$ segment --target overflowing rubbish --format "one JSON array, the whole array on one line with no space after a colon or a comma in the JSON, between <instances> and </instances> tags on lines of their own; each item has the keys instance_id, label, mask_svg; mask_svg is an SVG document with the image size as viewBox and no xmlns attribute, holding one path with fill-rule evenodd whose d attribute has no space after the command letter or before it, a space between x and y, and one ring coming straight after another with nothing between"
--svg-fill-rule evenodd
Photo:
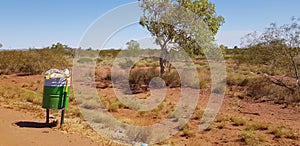
<instances>
[{"instance_id":1,"label":"overflowing rubbish","mask_svg":"<svg viewBox=\"0 0 300 146\"><path fill-rule=\"evenodd\" d=\"M48 79L57 78L66 78L70 76L70 71L67 69L63 70L55 69L51 69L45 72L45 77L48 81Z\"/></svg>"}]
</instances>

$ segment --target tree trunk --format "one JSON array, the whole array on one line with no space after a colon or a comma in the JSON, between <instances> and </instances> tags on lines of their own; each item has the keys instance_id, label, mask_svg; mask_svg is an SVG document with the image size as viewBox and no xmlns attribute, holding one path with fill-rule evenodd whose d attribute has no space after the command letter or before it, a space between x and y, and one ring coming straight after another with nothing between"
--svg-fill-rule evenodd
<instances>
[{"instance_id":1,"label":"tree trunk","mask_svg":"<svg viewBox=\"0 0 300 146\"><path fill-rule=\"evenodd\" d=\"M167 55L168 53L166 49L162 49L160 57L160 71L161 75L165 73L166 71L167 59Z\"/></svg>"},{"instance_id":2,"label":"tree trunk","mask_svg":"<svg viewBox=\"0 0 300 146\"><path fill-rule=\"evenodd\" d=\"M291 54L290 56L291 60L295 74L296 81L297 81L296 85L299 87L300 87L299 78L299 73L296 62L294 59L294 58Z\"/></svg>"}]
</instances>

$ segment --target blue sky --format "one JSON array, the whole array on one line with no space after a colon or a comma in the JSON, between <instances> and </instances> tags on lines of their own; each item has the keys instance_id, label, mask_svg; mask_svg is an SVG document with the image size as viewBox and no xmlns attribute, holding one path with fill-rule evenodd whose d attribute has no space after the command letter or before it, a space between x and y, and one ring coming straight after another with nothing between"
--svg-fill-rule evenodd
<instances>
[{"instance_id":1,"label":"blue sky","mask_svg":"<svg viewBox=\"0 0 300 146\"><path fill-rule=\"evenodd\" d=\"M85 1L81 0L0 0L0 43L3 44L3 49L13 49L36 48L51 46L52 43L60 42L72 47L78 47L81 38L86 31L96 20L107 12L123 4L137 1L133 0L89 0ZM222 15L225 19L226 23L221 27L216 37L218 43L231 47L240 45L240 38L249 32L256 30L261 31L272 22L280 24L289 23L291 16L300 17L300 0L209 0L216 4L216 10L218 15ZM125 43L131 39L140 40L150 35L138 25L133 25L114 35L114 37L104 46L108 48L117 48L124 47Z\"/></svg>"}]
</instances>

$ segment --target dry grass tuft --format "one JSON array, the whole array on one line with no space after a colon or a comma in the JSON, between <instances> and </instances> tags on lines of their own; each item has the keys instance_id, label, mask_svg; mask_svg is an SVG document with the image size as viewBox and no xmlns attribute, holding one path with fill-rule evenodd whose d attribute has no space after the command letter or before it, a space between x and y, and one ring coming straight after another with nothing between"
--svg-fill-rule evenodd
<instances>
[{"instance_id":1,"label":"dry grass tuft","mask_svg":"<svg viewBox=\"0 0 300 146\"><path fill-rule=\"evenodd\" d=\"M254 131L250 131L246 130L247 131L242 131L239 135L240 140L246 144L247 145L258 145L263 142L266 141L266 137L260 133Z\"/></svg>"},{"instance_id":2,"label":"dry grass tuft","mask_svg":"<svg viewBox=\"0 0 300 146\"><path fill-rule=\"evenodd\" d=\"M291 129L284 126L279 126L277 127L269 129L271 130L271 135L272 133L275 137L276 138L286 138L294 140L297 140L299 138L295 132Z\"/></svg>"},{"instance_id":3,"label":"dry grass tuft","mask_svg":"<svg viewBox=\"0 0 300 146\"><path fill-rule=\"evenodd\" d=\"M233 123L234 126L244 126L246 124L246 120L242 118L238 117L231 117L230 119Z\"/></svg>"},{"instance_id":4,"label":"dry grass tuft","mask_svg":"<svg viewBox=\"0 0 300 146\"><path fill-rule=\"evenodd\" d=\"M269 124L264 122L252 122L246 125L246 130L254 130L252 131L261 130L268 130L269 126Z\"/></svg>"}]
</instances>

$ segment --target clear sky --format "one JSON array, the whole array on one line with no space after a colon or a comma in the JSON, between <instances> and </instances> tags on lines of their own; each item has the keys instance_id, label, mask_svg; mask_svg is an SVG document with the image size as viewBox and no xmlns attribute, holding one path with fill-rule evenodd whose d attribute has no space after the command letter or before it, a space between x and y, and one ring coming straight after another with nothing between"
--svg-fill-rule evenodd
<instances>
[{"instance_id":1,"label":"clear sky","mask_svg":"<svg viewBox=\"0 0 300 146\"><path fill-rule=\"evenodd\" d=\"M72 47L78 47L80 40L90 25L107 12L123 4L131 2L137 2L135 0L54 0L0 0L0 43L3 44L3 49L14 49L37 48L51 46L52 43L60 42ZM216 4L216 10L218 15L222 15L225 19L226 23L221 27L216 37L218 43L231 47L240 45L240 38L249 32L256 30L261 31L272 22L280 24L289 23L291 16L300 17L300 0L209 0ZM147 31L136 25L135 28L128 28L128 31L121 32L117 34L110 40L106 46L108 48L118 48L123 47L126 42L132 39L142 39L148 36ZM139 28L138 32L131 33Z\"/></svg>"}]
</instances>

